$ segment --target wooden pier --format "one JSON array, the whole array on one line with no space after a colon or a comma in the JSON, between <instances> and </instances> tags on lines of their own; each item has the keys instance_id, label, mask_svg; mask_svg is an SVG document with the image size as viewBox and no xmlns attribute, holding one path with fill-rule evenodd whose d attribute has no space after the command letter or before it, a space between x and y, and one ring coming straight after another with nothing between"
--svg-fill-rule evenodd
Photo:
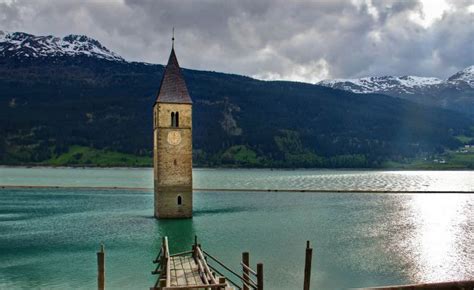
<instances>
[{"instance_id":1,"label":"wooden pier","mask_svg":"<svg viewBox=\"0 0 474 290\"><path fill-rule=\"evenodd\" d=\"M241 255L243 259L241 263L242 269L242 275L237 273L217 259L202 249L200 244L197 243L197 237L190 251L170 255L168 242L168 238L164 236L159 253L154 261L157 265L156 269L151 273L159 276L154 286L150 288L151 290L186 289L210 289L229 290L233 289L258 290L263 290L263 264L257 264L257 271L254 271L249 265L249 253L246 252ZM232 278L224 276L223 272L229 273ZM207 262L212 260L212 263Z\"/></svg>"},{"instance_id":2,"label":"wooden pier","mask_svg":"<svg viewBox=\"0 0 474 290\"><path fill-rule=\"evenodd\" d=\"M241 268L241 274L231 269L216 258L203 250L195 237L195 241L190 251L170 255L168 242L168 238L164 236L159 253L153 263L157 264L156 269L151 273L158 276L156 283L150 290L195 289L244 290L263 290L264 285L263 268L263 264L258 262L256 271L250 267L250 256L248 252L243 252L240 264ZM474 290L474 280L466 280L464 281L458 281L412 284L410 285L394 285L374 287L354 288L352 289L383 290L423 290L427 289L446 290ZM313 250L309 241L307 241L304 268L304 278L303 289L307 290L311 289L310 283L311 279L312 258ZM98 289L101 290L105 289L105 254L104 247L102 244L99 252L97 252L98 266ZM300 288L296 285L294 289Z\"/></svg>"}]
</instances>

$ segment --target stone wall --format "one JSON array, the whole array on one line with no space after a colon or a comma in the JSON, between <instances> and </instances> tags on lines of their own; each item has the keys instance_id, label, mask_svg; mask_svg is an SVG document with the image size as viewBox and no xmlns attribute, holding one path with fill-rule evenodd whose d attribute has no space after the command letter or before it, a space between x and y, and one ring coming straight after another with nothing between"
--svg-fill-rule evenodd
<instances>
[{"instance_id":1,"label":"stone wall","mask_svg":"<svg viewBox=\"0 0 474 290\"><path fill-rule=\"evenodd\" d=\"M154 109L154 170L155 192L155 216L162 218L169 218L192 217L192 106L189 104L179 104L157 103ZM179 112L179 127L175 128L171 126L171 112ZM180 135L179 142L169 142L169 134ZM178 205L177 198L179 194L181 196L182 204Z\"/></svg>"}]
</instances>

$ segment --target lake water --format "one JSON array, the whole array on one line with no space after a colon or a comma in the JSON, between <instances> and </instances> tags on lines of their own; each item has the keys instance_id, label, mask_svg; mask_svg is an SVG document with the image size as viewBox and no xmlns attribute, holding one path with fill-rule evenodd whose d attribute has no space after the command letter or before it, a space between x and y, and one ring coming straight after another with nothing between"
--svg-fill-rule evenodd
<instances>
[{"instance_id":1,"label":"lake water","mask_svg":"<svg viewBox=\"0 0 474 290\"><path fill-rule=\"evenodd\" d=\"M0 167L0 185L37 186L124 187L122 189L66 188L0 188L0 289L33 288L55 289L96 287L96 253L102 241L106 247L106 286L110 289L144 289L153 285L155 277L149 273L155 268L152 263L164 235L168 236L173 246L172 251L188 250L196 234L206 250L237 270L242 251L250 251L252 265L259 261L264 263L266 289L302 289L305 241L310 240L313 245L312 289L328 289L469 279L474 279L474 193L409 193L365 193L253 192L245 189L366 190L452 191L474 191L474 171L348 171L312 170L250 170L194 169L195 188L243 189L239 192L219 191L195 191L194 218L187 220L158 220L153 219L152 169L122 169L16 168Z\"/></svg>"}]
</instances>

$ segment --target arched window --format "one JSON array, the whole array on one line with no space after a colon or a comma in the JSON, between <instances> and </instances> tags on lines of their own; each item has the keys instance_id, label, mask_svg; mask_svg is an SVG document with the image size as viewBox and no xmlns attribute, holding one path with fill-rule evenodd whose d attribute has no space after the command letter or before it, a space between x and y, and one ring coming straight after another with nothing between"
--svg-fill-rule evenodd
<instances>
[{"instance_id":1,"label":"arched window","mask_svg":"<svg viewBox=\"0 0 474 290\"><path fill-rule=\"evenodd\" d=\"M175 117L176 121L175 119L175 124L176 126L174 127L179 127L179 112L177 112L175 113Z\"/></svg>"},{"instance_id":2,"label":"arched window","mask_svg":"<svg viewBox=\"0 0 474 290\"><path fill-rule=\"evenodd\" d=\"M175 158L174 160L174 164L176 167L177 163L177 160Z\"/></svg>"},{"instance_id":3,"label":"arched window","mask_svg":"<svg viewBox=\"0 0 474 290\"><path fill-rule=\"evenodd\" d=\"M175 127L175 114L173 111L171 114L171 127Z\"/></svg>"},{"instance_id":4,"label":"arched window","mask_svg":"<svg viewBox=\"0 0 474 290\"><path fill-rule=\"evenodd\" d=\"M182 205L182 197L179 195L178 194L177 201L177 205Z\"/></svg>"}]
</instances>

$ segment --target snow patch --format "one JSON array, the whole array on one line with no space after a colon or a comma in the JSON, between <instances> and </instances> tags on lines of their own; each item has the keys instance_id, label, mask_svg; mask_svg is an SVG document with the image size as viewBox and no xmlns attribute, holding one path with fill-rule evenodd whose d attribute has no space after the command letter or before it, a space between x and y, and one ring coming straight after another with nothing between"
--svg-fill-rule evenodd
<instances>
[{"instance_id":1,"label":"snow patch","mask_svg":"<svg viewBox=\"0 0 474 290\"><path fill-rule=\"evenodd\" d=\"M463 82L467 84L471 87L474 88L474 65L472 65L455 74L448 79L448 82L454 83L458 83Z\"/></svg>"},{"instance_id":2,"label":"snow patch","mask_svg":"<svg viewBox=\"0 0 474 290\"><path fill-rule=\"evenodd\" d=\"M125 61L122 57L106 48L96 40L83 35L68 35L62 38L51 36L35 36L30 34L19 32L10 33L5 31L0 31L0 56L24 56L29 57L66 56L87 56L116 61ZM5 51L9 51L8 55Z\"/></svg>"},{"instance_id":3,"label":"snow patch","mask_svg":"<svg viewBox=\"0 0 474 290\"><path fill-rule=\"evenodd\" d=\"M376 93L391 92L409 94L413 94L433 86L448 85L448 84L455 85L461 83L465 83L474 88L474 65L472 65L459 72L452 76L448 80L444 80L433 77L407 76L393 76L371 77L366 77L355 79L342 79L324 80L316 84L324 86L340 89L357 93Z\"/></svg>"}]
</instances>

